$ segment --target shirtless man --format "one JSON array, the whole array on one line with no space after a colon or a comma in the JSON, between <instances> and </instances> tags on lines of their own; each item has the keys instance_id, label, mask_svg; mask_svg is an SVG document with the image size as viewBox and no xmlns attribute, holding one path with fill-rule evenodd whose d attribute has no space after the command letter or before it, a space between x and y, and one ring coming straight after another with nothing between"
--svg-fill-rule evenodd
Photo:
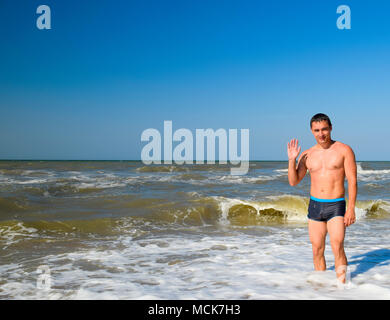
<instances>
[{"instance_id":1,"label":"shirtless man","mask_svg":"<svg viewBox=\"0 0 390 320\"><path fill-rule=\"evenodd\" d=\"M289 163L288 170L288 179L291 186L297 185L304 177L308 169L311 179L310 201L308 211L308 223L309 235L312 246L314 267L316 271L326 271L326 264L324 256L326 234L329 232L331 245L335 260L336 277L345 284L347 260L344 250L344 243L345 229L355 222L355 206L357 191L357 171L354 152L348 145L331 139L332 126L329 117L320 113L313 116L310 123L311 130L316 140L317 144L302 153L296 166L296 160L301 150L296 139L291 140L287 146ZM348 182L348 206L346 209L344 181L346 177Z\"/></svg>"}]
</instances>

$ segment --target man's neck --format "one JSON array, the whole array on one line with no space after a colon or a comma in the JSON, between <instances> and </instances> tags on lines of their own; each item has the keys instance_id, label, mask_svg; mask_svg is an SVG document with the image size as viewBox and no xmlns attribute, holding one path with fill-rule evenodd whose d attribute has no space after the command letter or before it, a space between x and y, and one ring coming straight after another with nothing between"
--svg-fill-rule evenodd
<instances>
[{"instance_id":1,"label":"man's neck","mask_svg":"<svg viewBox=\"0 0 390 320\"><path fill-rule=\"evenodd\" d=\"M334 140L330 140L329 142L321 144L318 143L319 148L324 149L329 149L335 142Z\"/></svg>"}]
</instances>

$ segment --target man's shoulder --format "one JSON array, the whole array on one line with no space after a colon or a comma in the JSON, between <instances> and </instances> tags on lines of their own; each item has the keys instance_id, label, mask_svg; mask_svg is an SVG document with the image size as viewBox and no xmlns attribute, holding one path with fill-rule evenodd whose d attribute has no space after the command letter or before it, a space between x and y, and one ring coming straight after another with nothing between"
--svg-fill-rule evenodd
<instances>
[{"instance_id":1,"label":"man's shoulder","mask_svg":"<svg viewBox=\"0 0 390 320\"><path fill-rule=\"evenodd\" d=\"M307 149L302 152L302 155L308 155L315 149L315 145L311 147L312 148Z\"/></svg>"},{"instance_id":2,"label":"man's shoulder","mask_svg":"<svg viewBox=\"0 0 390 320\"><path fill-rule=\"evenodd\" d=\"M349 152L353 152L352 148L348 145L339 141L335 141L334 146L334 147L338 149L342 152L344 153L344 152L348 153Z\"/></svg>"}]
</instances>

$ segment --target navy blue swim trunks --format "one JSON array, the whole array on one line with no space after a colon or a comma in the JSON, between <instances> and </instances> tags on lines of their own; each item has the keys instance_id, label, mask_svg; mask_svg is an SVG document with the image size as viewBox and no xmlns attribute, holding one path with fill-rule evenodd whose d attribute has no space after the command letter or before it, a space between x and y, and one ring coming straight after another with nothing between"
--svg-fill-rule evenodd
<instances>
[{"instance_id":1,"label":"navy blue swim trunks","mask_svg":"<svg viewBox=\"0 0 390 320\"><path fill-rule=\"evenodd\" d=\"M307 218L317 221L321 221L326 222L335 217L338 216L344 217L346 209L346 203L345 198L327 199L322 199L316 198L311 196L310 199Z\"/></svg>"}]
</instances>

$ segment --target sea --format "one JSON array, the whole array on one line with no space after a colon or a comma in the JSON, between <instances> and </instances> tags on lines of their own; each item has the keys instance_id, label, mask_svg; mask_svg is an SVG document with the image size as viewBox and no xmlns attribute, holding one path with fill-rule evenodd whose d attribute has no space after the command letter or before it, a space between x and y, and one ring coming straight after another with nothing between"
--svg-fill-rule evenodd
<instances>
[{"instance_id":1,"label":"sea","mask_svg":"<svg viewBox=\"0 0 390 320\"><path fill-rule=\"evenodd\" d=\"M314 271L311 246L307 228L307 211L310 193L310 177L308 173L296 188L288 185L286 161L250 161L247 175L236 176L231 174L231 164L222 164L146 165L140 161L0 161L0 299L69 299L73 300L118 299L144 300L159 299L225 299L282 300L291 299L390 299L390 162L358 162L358 193L356 207L357 222L346 229L345 248L348 261L347 283L343 285L336 279L333 254L327 236L325 254L327 271Z\"/></svg>"}]
</instances>

